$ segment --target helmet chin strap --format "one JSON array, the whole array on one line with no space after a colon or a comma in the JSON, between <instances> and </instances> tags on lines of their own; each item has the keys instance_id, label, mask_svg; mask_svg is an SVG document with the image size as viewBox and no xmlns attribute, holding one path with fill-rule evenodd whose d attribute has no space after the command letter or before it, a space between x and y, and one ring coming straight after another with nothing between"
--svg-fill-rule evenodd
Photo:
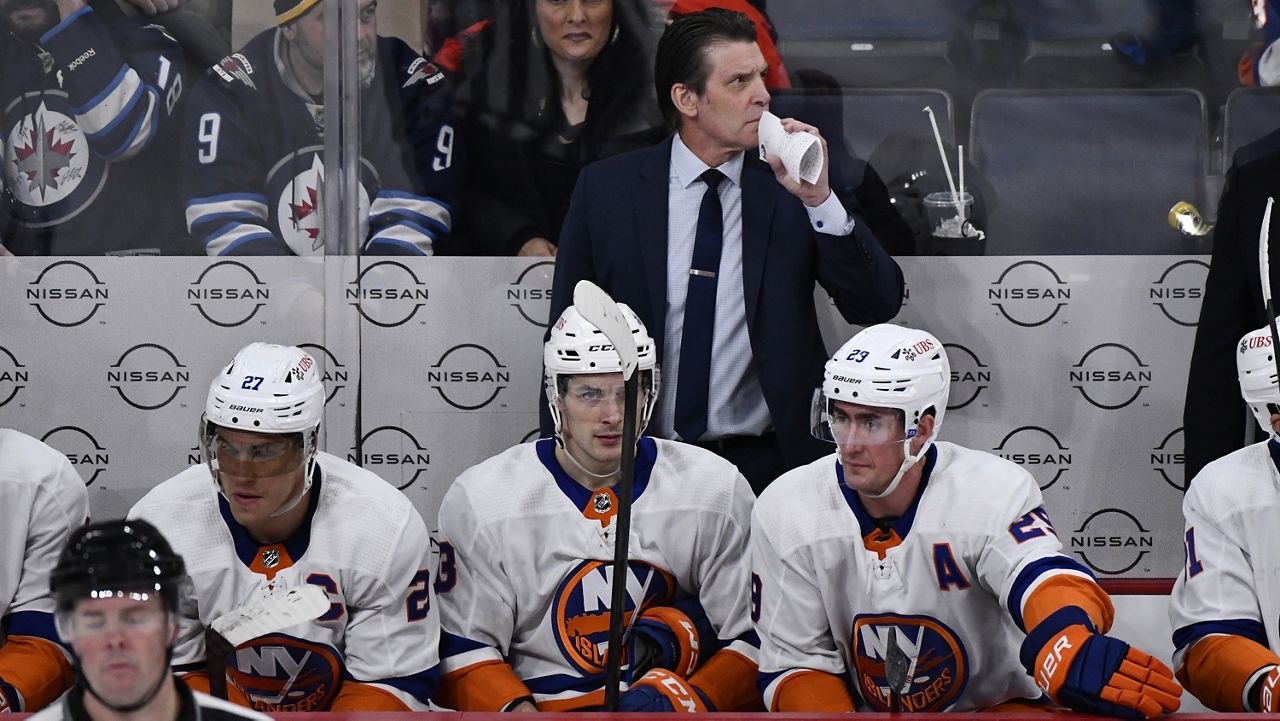
<instances>
[{"instance_id":1,"label":"helmet chin strap","mask_svg":"<svg viewBox=\"0 0 1280 721\"><path fill-rule=\"evenodd\" d=\"M609 479L621 473L621 464L613 471L602 474L598 474L586 469L568 448L565 444L561 443L561 447L565 451L565 455L569 458L573 465L584 473L594 478L601 480Z\"/></svg>"},{"instance_id":2,"label":"helmet chin strap","mask_svg":"<svg viewBox=\"0 0 1280 721\"><path fill-rule=\"evenodd\" d=\"M931 441L926 442L922 447L919 453L913 456L910 451L910 445L913 438L908 438L903 441L904 459L893 479L883 491L875 493L860 491L861 494L870 498L879 499L890 496L898 487L904 477L906 472L922 459L931 445Z\"/></svg>"}]
</instances>

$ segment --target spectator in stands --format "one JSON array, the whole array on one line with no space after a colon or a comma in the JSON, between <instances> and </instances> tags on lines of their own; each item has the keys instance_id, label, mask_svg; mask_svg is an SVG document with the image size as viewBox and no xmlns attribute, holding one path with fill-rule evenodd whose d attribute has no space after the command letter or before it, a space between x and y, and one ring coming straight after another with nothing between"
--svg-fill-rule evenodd
<instances>
[{"instance_id":1,"label":"spectator in stands","mask_svg":"<svg viewBox=\"0 0 1280 721\"><path fill-rule=\"evenodd\" d=\"M765 4L762 0L660 0L653 1L660 10L665 12L669 22L680 16L714 7L722 8L742 13L752 21L756 28L756 42L762 53L769 68L764 80L767 88L771 90L790 88L792 84L777 46L778 38L772 22L765 14Z\"/></svg>"},{"instance_id":2,"label":"spectator in stands","mask_svg":"<svg viewBox=\"0 0 1280 721\"><path fill-rule=\"evenodd\" d=\"M586 163L653 144L664 135L651 81L654 15L649 0L523 0L496 6L492 23L470 38L462 60L463 81L459 95L471 144L479 150L468 169L465 212L469 233L488 253L500 255L554 256L569 199L580 170Z\"/></svg>"},{"instance_id":3,"label":"spectator in stands","mask_svg":"<svg viewBox=\"0 0 1280 721\"><path fill-rule=\"evenodd\" d=\"M324 46L323 13L326 4L318 0L274 0L278 25L252 38L243 50L225 58L196 84L185 127L180 163L188 226L210 255L316 255L341 242L322 233L323 142L325 126L323 95L324 61L332 56ZM448 114L450 103L443 74L399 39L377 36L375 0L360 0L358 18L362 166L360 199L364 222L358 243L363 253L428 256L451 229L454 173L459 162L458 145Z\"/></svg>"},{"instance_id":4,"label":"spectator in stands","mask_svg":"<svg viewBox=\"0 0 1280 721\"><path fill-rule=\"evenodd\" d=\"M1280 0L1254 0L1252 4L1254 21L1256 29L1256 39L1250 48L1241 58L1238 65L1239 76L1242 84L1254 86L1280 86Z\"/></svg>"},{"instance_id":5,"label":"spectator in stands","mask_svg":"<svg viewBox=\"0 0 1280 721\"><path fill-rule=\"evenodd\" d=\"M579 177L557 258L550 318L553 322L569 303L578 280L591 279L637 312L656 338L665 375L653 435L704 445L734 462L757 492L783 471L822 456L827 449L809 433L809 402L826 357L814 305L814 285L820 282L849 323L874 323L895 316L903 298L903 274L863 219L854 196L832 192L826 161L816 182L804 182L788 177L780 159L770 154L768 164L757 159L758 123L771 98L763 83L768 67L757 45L755 25L743 14L715 8L680 17L666 29L657 49L655 86L668 124L677 134L660 144L588 166ZM815 127L784 118L784 130L821 136ZM543 414L543 437L551 434L550 416Z\"/></svg>"},{"instance_id":6,"label":"spectator in stands","mask_svg":"<svg viewBox=\"0 0 1280 721\"><path fill-rule=\"evenodd\" d=\"M1268 196L1280 195L1280 129L1238 150L1228 174L1219 206L1213 249L1192 352L1184 408L1185 477L1189 483L1205 465L1252 442L1253 424L1247 422L1245 407L1238 392L1233 354L1240 339L1248 331L1268 323L1261 295L1258 261L1258 246L1261 224ZM1271 287L1280 292L1280 252L1271 251ZM1280 209L1273 214L1272 249L1280 243Z\"/></svg>"},{"instance_id":7,"label":"spectator in stands","mask_svg":"<svg viewBox=\"0 0 1280 721\"><path fill-rule=\"evenodd\" d=\"M177 43L163 30L140 18L99 16L84 0L0 0L0 102L4 148L4 198L0 234L8 251L18 255L67 255L183 253L195 249L185 244L169 158L176 147L177 118L183 97L183 55ZM127 232L103 232L125 218L137 221Z\"/></svg>"}]
</instances>

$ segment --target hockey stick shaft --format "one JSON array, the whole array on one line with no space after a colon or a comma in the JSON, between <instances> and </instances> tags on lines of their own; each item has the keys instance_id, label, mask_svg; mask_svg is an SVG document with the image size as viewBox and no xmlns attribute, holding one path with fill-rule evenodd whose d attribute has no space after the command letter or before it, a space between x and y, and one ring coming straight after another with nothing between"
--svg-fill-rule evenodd
<instances>
[{"instance_id":1,"label":"hockey stick shaft","mask_svg":"<svg viewBox=\"0 0 1280 721\"><path fill-rule=\"evenodd\" d=\"M626 606L626 589L629 572L628 564L631 511L634 480L639 378L634 374L624 382L624 415L620 479L616 494L618 501L614 550L610 626L606 670L605 711L615 712L618 708L622 658L625 647L624 619ZM638 599L633 614L639 616L643 599Z\"/></svg>"},{"instance_id":2,"label":"hockey stick shaft","mask_svg":"<svg viewBox=\"0 0 1280 721\"><path fill-rule=\"evenodd\" d=\"M1272 343L1272 356L1276 366L1277 380L1280 381L1280 334L1277 330L1275 305L1271 286L1269 248L1269 236L1274 198L1268 197L1259 236L1259 268L1261 289L1269 326Z\"/></svg>"}]
</instances>

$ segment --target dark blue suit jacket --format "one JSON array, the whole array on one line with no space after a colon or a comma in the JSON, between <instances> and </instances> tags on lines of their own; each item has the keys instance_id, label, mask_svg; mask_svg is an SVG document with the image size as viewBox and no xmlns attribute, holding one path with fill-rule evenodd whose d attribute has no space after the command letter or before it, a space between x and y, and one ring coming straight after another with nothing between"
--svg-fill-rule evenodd
<instances>
[{"instance_id":1,"label":"dark blue suit jacket","mask_svg":"<svg viewBox=\"0 0 1280 721\"><path fill-rule=\"evenodd\" d=\"M852 236L838 237L813 232L804 205L777 182L770 167L748 152L742 174L743 281L746 319L762 391L771 413L786 465L792 468L833 450L832 446L813 438L808 427L812 391L821 384L826 355L814 305L814 280L830 293L842 315L851 323L868 324L891 320L900 308L904 288L901 270L859 218ZM553 322L572 301L573 289L579 280L590 279L638 314L656 342L661 364L667 304L667 218L672 140L590 164L580 173L559 241L550 317ZM856 214L856 201L851 197L840 197L846 209ZM550 435L549 414L543 414L543 435Z\"/></svg>"}]
</instances>

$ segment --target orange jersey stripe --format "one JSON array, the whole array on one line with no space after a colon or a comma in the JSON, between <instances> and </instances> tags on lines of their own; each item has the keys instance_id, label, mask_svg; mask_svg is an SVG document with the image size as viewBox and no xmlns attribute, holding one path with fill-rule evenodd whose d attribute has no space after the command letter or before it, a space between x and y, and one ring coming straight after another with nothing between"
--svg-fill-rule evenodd
<instances>
[{"instance_id":1,"label":"orange jersey stripe","mask_svg":"<svg viewBox=\"0 0 1280 721\"><path fill-rule=\"evenodd\" d=\"M329 710L333 712L368 712L391 711L408 711L412 710L399 698L387 690L363 683L348 680L343 685Z\"/></svg>"},{"instance_id":2,"label":"orange jersey stripe","mask_svg":"<svg viewBox=\"0 0 1280 721\"><path fill-rule=\"evenodd\" d=\"M1099 633L1108 633L1114 620L1114 608L1108 594L1092 579L1072 574L1057 574L1043 581L1029 593L1024 601L1022 614L1025 629L1029 632L1048 616L1065 607L1074 606L1086 611Z\"/></svg>"},{"instance_id":3,"label":"orange jersey stripe","mask_svg":"<svg viewBox=\"0 0 1280 721\"><path fill-rule=\"evenodd\" d=\"M774 695L772 712L812 712L833 713L850 712L854 710L854 705L843 680L831 674L814 670L805 670L786 677L781 682Z\"/></svg>"},{"instance_id":4,"label":"orange jersey stripe","mask_svg":"<svg viewBox=\"0 0 1280 721\"><path fill-rule=\"evenodd\" d=\"M559 712L583 710L597 710L603 707L605 702L605 693L603 688L580 696L564 699L540 701L536 703L538 711L547 712Z\"/></svg>"},{"instance_id":5,"label":"orange jersey stripe","mask_svg":"<svg viewBox=\"0 0 1280 721\"><path fill-rule=\"evenodd\" d=\"M756 684L758 669L755 662L738 652L725 648L714 654L687 681L704 693L716 711L763 711L762 701Z\"/></svg>"},{"instance_id":6,"label":"orange jersey stripe","mask_svg":"<svg viewBox=\"0 0 1280 721\"><path fill-rule=\"evenodd\" d=\"M1245 712L1242 701L1246 683L1255 672L1266 666L1280 664L1280 659L1267 648L1247 638L1233 635L1210 635L1198 640L1186 650L1181 667L1175 673L1182 685L1206 706L1216 711Z\"/></svg>"},{"instance_id":7,"label":"orange jersey stripe","mask_svg":"<svg viewBox=\"0 0 1280 721\"><path fill-rule=\"evenodd\" d=\"M72 685L74 675L70 664L58 645L46 639L26 636L15 636L7 639L0 649L0 677L13 686L24 698L24 711L34 711L44 707L53 701Z\"/></svg>"},{"instance_id":8,"label":"orange jersey stripe","mask_svg":"<svg viewBox=\"0 0 1280 721\"><path fill-rule=\"evenodd\" d=\"M461 711L478 711L499 712L516 699L533 695L514 673L509 664L502 661L492 660L467 666L444 675L440 690L440 704Z\"/></svg>"}]
</instances>

